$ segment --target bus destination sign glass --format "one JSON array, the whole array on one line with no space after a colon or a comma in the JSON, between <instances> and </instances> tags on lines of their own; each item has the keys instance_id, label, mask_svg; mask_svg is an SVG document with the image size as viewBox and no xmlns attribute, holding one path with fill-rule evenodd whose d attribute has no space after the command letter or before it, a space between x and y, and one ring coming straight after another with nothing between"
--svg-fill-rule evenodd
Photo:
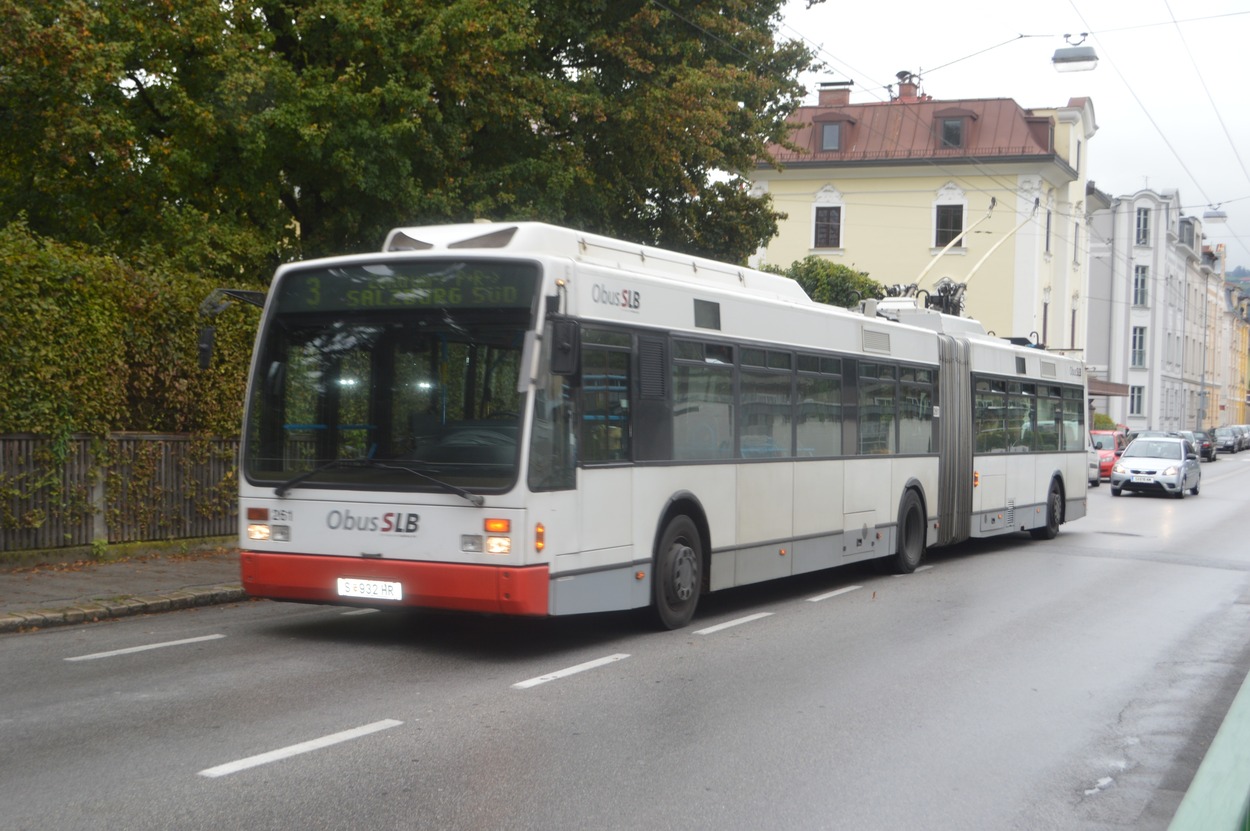
<instances>
[{"instance_id":1,"label":"bus destination sign glass","mask_svg":"<svg viewBox=\"0 0 1250 831\"><path fill-rule=\"evenodd\" d=\"M278 312L348 311L499 308L530 309L537 289L538 269L535 264L457 260L359 264L295 271L283 276L278 298Z\"/></svg>"}]
</instances>

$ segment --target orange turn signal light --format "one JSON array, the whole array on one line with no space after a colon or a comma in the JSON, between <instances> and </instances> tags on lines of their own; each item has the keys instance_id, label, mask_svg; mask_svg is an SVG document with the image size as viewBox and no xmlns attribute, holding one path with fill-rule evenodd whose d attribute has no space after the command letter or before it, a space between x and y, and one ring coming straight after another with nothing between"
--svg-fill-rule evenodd
<instances>
[{"instance_id":1,"label":"orange turn signal light","mask_svg":"<svg viewBox=\"0 0 1250 831\"><path fill-rule=\"evenodd\" d=\"M488 518L484 522L484 530L488 533L510 533L510 520L506 519Z\"/></svg>"}]
</instances>

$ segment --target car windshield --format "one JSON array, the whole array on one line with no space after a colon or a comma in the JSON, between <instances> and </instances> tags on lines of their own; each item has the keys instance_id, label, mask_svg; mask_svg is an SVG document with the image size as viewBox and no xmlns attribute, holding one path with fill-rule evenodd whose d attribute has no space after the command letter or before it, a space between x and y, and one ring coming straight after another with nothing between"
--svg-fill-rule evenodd
<instances>
[{"instance_id":1,"label":"car windshield","mask_svg":"<svg viewBox=\"0 0 1250 831\"><path fill-rule=\"evenodd\" d=\"M1183 458L1181 443L1174 441L1136 441L1126 449L1123 455L1131 457L1142 457L1172 459L1179 459Z\"/></svg>"}]
</instances>

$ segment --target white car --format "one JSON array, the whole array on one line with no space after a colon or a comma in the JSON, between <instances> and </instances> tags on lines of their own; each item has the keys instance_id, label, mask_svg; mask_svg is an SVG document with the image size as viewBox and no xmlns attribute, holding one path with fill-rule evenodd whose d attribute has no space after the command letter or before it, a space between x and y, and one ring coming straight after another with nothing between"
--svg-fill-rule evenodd
<instances>
[{"instance_id":1,"label":"white car","mask_svg":"<svg viewBox=\"0 0 1250 831\"><path fill-rule=\"evenodd\" d=\"M1088 468L1088 487L1092 488L1100 486L1101 482L1100 463L1100 453L1095 447L1092 435L1087 434L1088 439L1087 446Z\"/></svg>"},{"instance_id":2,"label":"white car","mask_svg":"<svg viewBox=\"0 0 1250 831\"><path fill-rule=\"evenodd\" d=\"M1198 457L1190 443L1179 435L1171 436L1140 436L1132 441L1114 465L1110 482L1112 496L1120 496L1124 490L1166 495L1182 499L1187 491L1196 497L1200 490L1201 471Z\"/></svg>"}]
</instances>

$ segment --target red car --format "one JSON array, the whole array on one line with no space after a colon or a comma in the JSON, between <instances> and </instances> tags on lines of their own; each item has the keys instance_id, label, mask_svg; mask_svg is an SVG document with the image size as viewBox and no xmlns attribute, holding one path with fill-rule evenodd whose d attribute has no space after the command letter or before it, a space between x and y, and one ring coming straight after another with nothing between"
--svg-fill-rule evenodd
<instances>
[{"instance_id":1,"label":"red car","mask_svg":"<svg viewBox=\"0 0 1250 831\"><path fill-rule=\"evenodd\" d=\"M1127 445L1127 436L1122 432L1111 430L1092 430L1091 435L1100 458L1100 476L1104 479L1110 479L1112 469L1117 458Z\"/></svg>"}]
</instances>

